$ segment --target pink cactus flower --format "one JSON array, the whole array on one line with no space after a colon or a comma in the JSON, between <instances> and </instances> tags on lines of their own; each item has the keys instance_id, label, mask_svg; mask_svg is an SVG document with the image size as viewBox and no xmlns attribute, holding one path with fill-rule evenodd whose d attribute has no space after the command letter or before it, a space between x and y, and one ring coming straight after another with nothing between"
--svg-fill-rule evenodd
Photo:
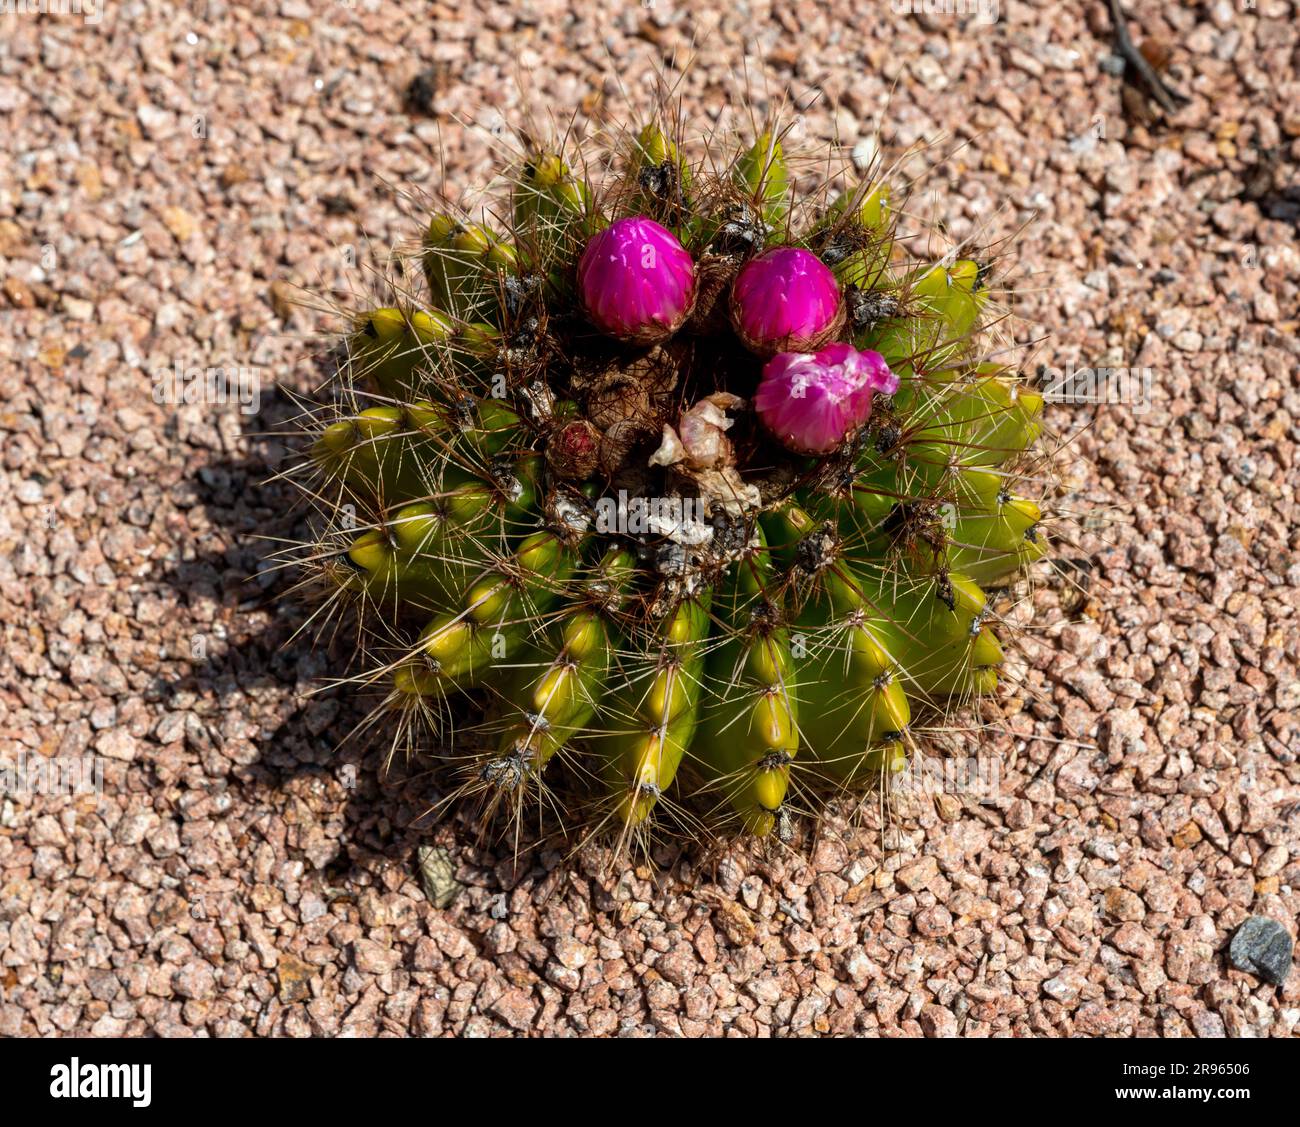
<instances>
[{"instance_id":1,"label":"pink cactus flower","mask_svg":"<svg viewBox=\"0 0 1300 1127\"><path fill-rule=\"evenodd\" d=\"M792 451L805 454L828 454L839 447L851 431L863 424L870 416L874 394L894 394L900 381L877 351L860 351L846 343L833 343L815 354L783 352L766 363L753 403L759 416L774 437Z\"/></svg>"},{"instance_id":2,"label":"pink cactus flower","mask_svg":"<svg viewBox=\"0 0 1300 1127\"><path fill-rule=\"evenodd\" d=\"M839 287L833 272L808 250L792 247L778 247L750 260L737 275L731 290L731 318L734 329L747 348L761 356L769 357L781 352L806 352L815 350L833 336L842 323L843 313Z\"/></svg>"},{"instance_id":3,"label":"pink cactus flower","mask_svg":"<svg viewBox=\"0 0 1300 1127\"><path fill-rule=\"evenodd\" d=\"M672 336L690 316L696 293L696 269L691 256L671 232L647 217L630 217L616 221L590 239L578 264L578 282L582 301L590 321L605 334L633 344L651 344Z\"/></svg>"}]
</instances>

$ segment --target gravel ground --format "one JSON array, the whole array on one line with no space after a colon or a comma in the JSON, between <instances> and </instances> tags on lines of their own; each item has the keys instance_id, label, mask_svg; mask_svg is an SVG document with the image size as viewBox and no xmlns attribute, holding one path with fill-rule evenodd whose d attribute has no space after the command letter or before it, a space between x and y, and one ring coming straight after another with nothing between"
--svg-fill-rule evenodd
<instances>
[{"instance_id":1,"label":"gravel ground","mask_svg":"<svg viewBox=\"0 0 1300 1127\"><path fill-rule=\"evenodd\" d=\"M1229 967L1226 941L1250 914L1276 918L1294 935L1300 902L1300 565L1297 561L1297 244L1300 66L1295 2L1144 5L1134 36L1163 42L1184 108L1160 122L1107 71L1108 23L1102 3L1000 3L993 25L896 4L740 5L719 20L693 4L525 3L206 3L200 19L137 0L61 16L0 15L0 431L0 746L6 766L96 757L104 795L53 795L11 784L0 817L0 1035L776 1034L1294 1036L1300 1027L1300 972L1277 988ZM809 139L866 137L887 102L886 149L945 132L963 146L934 165L924 198L958 236L1012 234L1035 214L1007 265L1022 279L1021 336L1048 367L1103 365L1151 372L1142 403L1054 407L1053 425L1074 437L1070 506L1093 513L1066 554L1093 561L1090 596L1044 581L1023 672L1027 691L996 715L981 750L1001 763L1001 798L900 802L889 819L831 820L790 854L684 858L603 881L599 856L532 853L518 869L455 822L425 825L429 779L380 777L378 752L340 743L358 716L353 702L309 693L337 664L290 638L300 618L253 536L293 536L289 489L264 483L281 456L272 432L293 410L274 382L307 387L316 317L286 305L287 285L363 287L383 248L416 229L381 181L423 190L482 181L499 121L601 113L600 101L642 103L662 67L695 108L716 114L747 75L761 102L791 99ZM259 415L225 404L156 405L153 372L230 364L262 375ZM464 889L445 911L432 906L417 874L417 848L445 848ZM431 113L407 108L406 84L431 70Z\"/></svg>"}]
</instances>

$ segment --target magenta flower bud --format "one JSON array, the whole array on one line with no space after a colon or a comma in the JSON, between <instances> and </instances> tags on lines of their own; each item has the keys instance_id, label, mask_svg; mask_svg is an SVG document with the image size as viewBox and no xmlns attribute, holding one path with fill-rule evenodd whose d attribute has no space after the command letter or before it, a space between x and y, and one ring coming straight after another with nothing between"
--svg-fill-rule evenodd
<instances>
[{"instance_id":1,"label":"magenta flower bud","mask_svg":"<svg viewBox=\"0 0 1300 1127\"><path fill-rule=\"evenodd\" d=\"M767 362L753 402L759 417L774 437L790 450L805 454L827 454L837 449L852 430L862 425L870 415L874 393L894 394L900 381L877 351L859 351L849 344L836 342L814 354L783 352Z\"/></svg>"},{"instance_id":2,"label":"magenta flower bud","mask_svg":"<svg viewBox=\"0 0 1300 1127\"><path fill-rule=\"evenodd\" d=\"M731 295L731 318L734 329L747 348L760 356L769 357L781 352L807 352L815 350L832 337L842 324L843 312L838 284L833 272L809 251L792 247L779 247L750 260L741 270L733 283Z\"/></svg>"},{"instance_id":3,"label":"magenta flower bud","mask_svg":"<svg viewBox=\"0 0 1300 1127\"><path fill-rule=\"evenodd\" d=\"M672 233L645 216L620 219L590 239L578 265L578 280L581 297L590 321L604 333L629 343L648 344L667 339L683 325L692 310L696 291L696 270L691 256Z\"/></svg>"}]
</instances>

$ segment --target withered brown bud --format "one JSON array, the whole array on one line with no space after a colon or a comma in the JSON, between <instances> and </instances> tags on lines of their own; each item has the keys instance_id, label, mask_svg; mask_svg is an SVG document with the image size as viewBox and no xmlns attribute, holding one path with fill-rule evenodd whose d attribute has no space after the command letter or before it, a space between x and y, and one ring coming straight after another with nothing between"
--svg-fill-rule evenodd
<instances>
[{"instance_id":1,"label":"withered brown bud","mask_svg":"<svg viewBox=\"0 0 1300 1127\"><path fill-rule=\"evenodd\" d=\"M592 421L603 430L620 423L647 420L650 416L649 398L645 388L630 375L616 371L605 376L587 393L586 409Z\"/></svg>"},{"instance_id":2,"label":"withered brown bud","mask_svg":"<svg viewBox=\"0 0 1300 1127\"><path fill-rule=\"evenodd\" d=\"M630 358L623 358L600 370L576 373L571 382L572 389L584 405L587 417L603 431L619 422L638 421L656 429L675 405L673 394L682 372L690 362L691 344L676 339Z\"/></svg>"},{"instance_id":3,"label":"withered brown bud","mask_svg":"<svg viewBox=\"0 0 1300 1127\"><path fill-rule=\"evenodd\" d=\"M586 419L577 419L563 424L552 433L548 441L546 452L547 463L551 473L561 480L580 481L589 478L595 471L598 461L601 435L595 426Z\"/></svg>"},{"instance_id":4,"label":"withered brown bud","mask_svg":"<svg viewBox=\"0 0 1300 1127\"><path fill-rule=\"evenodd\" d=\"M644 469L650 452L654 449L659 439L657 432L645 424L634 420L624 420L607 428L601 440L599 453L600 467L607 477L614 478L626 470L632 469L638 477Z\"/></svg>"}]
</instances>

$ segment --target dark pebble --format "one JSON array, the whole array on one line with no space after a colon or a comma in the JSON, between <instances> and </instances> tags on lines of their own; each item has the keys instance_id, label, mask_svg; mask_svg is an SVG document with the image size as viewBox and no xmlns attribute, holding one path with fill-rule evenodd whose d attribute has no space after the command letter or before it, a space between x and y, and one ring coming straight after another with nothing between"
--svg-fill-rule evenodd
<instances>
[{"instance_id":1,"label":"dark pebble","mask_svg":"<svg viewBox=\"0 0 1300 1127\"><path fill-rule=\"evenodd\" d=\"M447 80L447 68L445 64L423 70L414 77L408 85L405 94L405 105L408 112L421 116L432 116L436 97L445 88Z\"/></svg>"},{"instance_id":2,"label":"dark pebble","mask_svg":"<svg viewBox=\"0 0 1300 1127\"><path fill-rule=\"evenodd\" d=\"M1260 916L1254 916L1244 922L1235 933L1229 946L1229 958L1236 969L1255 974L1273 985L1282 986L1290 970L1293 954L1292 942L1285 928L1274 920Z\"/></svg>"}]
</instances>

